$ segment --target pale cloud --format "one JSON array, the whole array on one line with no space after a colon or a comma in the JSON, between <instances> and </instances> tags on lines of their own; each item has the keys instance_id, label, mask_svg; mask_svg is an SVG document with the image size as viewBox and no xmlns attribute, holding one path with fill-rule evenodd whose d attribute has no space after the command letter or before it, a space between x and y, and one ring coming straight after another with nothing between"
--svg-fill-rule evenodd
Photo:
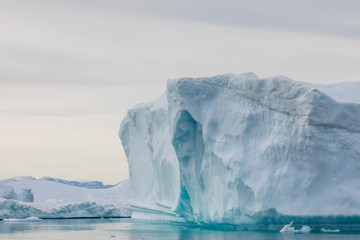
<instances>
[{"instance_id":1,"label":"pale cloud","mask_svg":"<svg viewBox=\"0 0 360 240\"><path fill-rule=\"evenodd\" d=\"M360 16L358 12L360 5L359 1L163 1L117 1L113 0L99 1L53 1L3 1L0 10L0 27L2 34L0 41L0 82L28 82L52 84L96 83L103 84L155 84L164 86L164 79L171 77L179 77L183 75L206 75L215 73L215 71L203 71L202 68L213 69L219 74L224 71L244 71L257 70L258 74L267 76L268 72L257 66L269 61L268 53L272 54L271 59L275 60L271 67L280 69L270 75L289 73L283 64L288 62L276 60L282 55L302 57L303 50L312 52L316 56L324 45L330 46L326 55L333 55L345 62L353 62L357 60L355 53L360 32ZM308 61L302 61L298 69L292 67L295 73L300 72L309 65ZM311 76L324 69L320 67L308 73L304 81L312 81ZM258 64L246 65L255 55L259 55ZM353 81L358 74L358 69L348 67L346 72L353 72ZM234 60L234 54L237 58L235 62L222 61L221 57ZM336 81L331 73L326 79L331 82ZM330 57L323 64L333 65ZM340 39L339 46L332 45L337 39ZM351 48L355 50L353 54L347 52ZM280 44L287 51L282 51ZM236 68L230 63L237 63ZM225 54L217 55L218 51ZM221 63L227 63L228 68ZM290 72L292 77L298 77Z\"/></svg>"},{"instance_id":2,"label":"pale cloud","mask_svg":"<svg viewBox=\"0 0 360 240\"><path fill-rule=\"evenodd\" d=\"M0 178L25 174L39 176L43 175L64 176L69 178L98 179L112 183L127 177L126 160L117 136L118 126L127 109L136 104L154 99L166 90L166 79L185 76L198 77L230 72L238 73L252 71L262 77L282 74L299 81L327 83L359 80L360 44L360 18L358 1L291 1L175 1L61 0L44 0L24 1L12 0L0 2L0 114L2 138L0 142Z\"/></svg>"},{"instance_id":3,"label":"pale cloud","mask_svg":"<svg viewBox=\"0 0 360 240\"><path fill-rule=\"evenodd\" d=\"M141 12L145 14L162 18L173 19L179 19L189 21L194 21L211 23L249 28L280 30L285 31L310 33L355 38L360 38L360 17L358 13L360 9L360 2L352 0L338 1L340 0L305 0L301 1L289 0L278 0L270 1L262 0L248 1L230 0L220 1L216 0L184 1L167 1L134 1L138 3L132 6L133 11Z\"/></svg>"}]
</instances>

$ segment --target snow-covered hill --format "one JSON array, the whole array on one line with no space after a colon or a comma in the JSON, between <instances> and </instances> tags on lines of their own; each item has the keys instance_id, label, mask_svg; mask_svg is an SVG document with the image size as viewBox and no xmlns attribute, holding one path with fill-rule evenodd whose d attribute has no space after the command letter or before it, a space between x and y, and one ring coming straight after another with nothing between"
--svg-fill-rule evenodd
<instances>
[{"instance_id":1,"label":"snow-covered hill","mask_svg":"<svg viewBox=\"0 0 360 240\"><path fill-rule=\"evenodd\" d=\"M0 218L23 218L30 217L53 218L90 217L127 217L131 215L129 203L130 194L129 185L129 181L125 180L112 187L104 189L91 189L83 187L78 187L49 180L45 178L40 179L36 179L32 177L17 177L0 181Z\"/></svg>"}]
</instances>

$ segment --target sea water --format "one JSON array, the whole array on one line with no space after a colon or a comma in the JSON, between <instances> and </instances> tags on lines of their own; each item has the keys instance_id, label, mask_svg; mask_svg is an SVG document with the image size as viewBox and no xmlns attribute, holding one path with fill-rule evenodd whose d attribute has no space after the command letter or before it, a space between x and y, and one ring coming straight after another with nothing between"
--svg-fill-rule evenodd
<instances>
[{"instance_id":1,"label":"sea water","mask_svg":"<svg viewBox=\"0 0 360 240\"><path fill-rule=\"evenodd\" d=\"M242 239L251 240L298 240L312 240L360 240L360 224L348 224L339 226L335 225L327 226L327 228L336 229L344 229L343 231L331 233L324 233L320 231L321 226L315 224L309 225L312 230L310 233L280 233L281 225L273 225L265 231L240 231L230 227L201 227L193 225L181 224L148 223L135 221L131 219L51 219L34 222L28 221L0 221L0 240L15 239L39 240L66 239L86 240L95 239L119 239L144 240L148 239L165 240L181 240L185 239L202 240ZM301 228L294 223L295 228Z\"/></svg>"}]
</instances>

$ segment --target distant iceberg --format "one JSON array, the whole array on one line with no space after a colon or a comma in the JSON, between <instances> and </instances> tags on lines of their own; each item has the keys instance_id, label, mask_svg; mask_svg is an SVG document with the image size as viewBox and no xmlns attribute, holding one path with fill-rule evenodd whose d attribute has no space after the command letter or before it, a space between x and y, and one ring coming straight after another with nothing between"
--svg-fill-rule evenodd
<instances>
[{"instance_id":1,"label":"distant iceberg","mask_svg":"<svg viewBox=\"0 0 360 240\"><path fill-rule=\"evenodd\" d=\"M348 83L329 85L316 85L294 81L283 76L260 79L253 73L239 74L228 74L205 78L184 78L168 80L166 93L157 100L130 108L121 124L119 135L129 163L133 212L133 218L172 221L185 221L203 224L230 224L257 223L272 208L276 214L284 216L315 216L360 215L360 83Z\"/></svg>"},{"instance_id":2,"label":"distant iceberg","mask_svg":"<svg viewBox=\"0 0 360 240\"><path fill-rule=\"evenodd\" d=\"M67 184L68 181L57 179L57 181L49 180L45 178L40 179L36 179L32 177L17 177L10 179L0 181L0 219L7 221L27 221L32 221L37 218L57 218L92 217L127 217L131 216L132 211L129 204L130 193L128 180L123 181L116 185L105 189L91 189L87 188L88 184L83 182L84 187L78 187ZM103 186L102 183L95 185Z\"/></svg>"}]
</instances>

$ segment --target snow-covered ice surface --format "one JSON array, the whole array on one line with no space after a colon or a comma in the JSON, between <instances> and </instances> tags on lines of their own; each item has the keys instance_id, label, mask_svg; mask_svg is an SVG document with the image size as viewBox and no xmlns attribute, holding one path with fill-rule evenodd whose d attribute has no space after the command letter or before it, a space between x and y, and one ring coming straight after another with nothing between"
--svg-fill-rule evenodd
<instances>
[{"instance_id":1,"label":"snow-covered ice surface","mask_svg":"<svg viewBox=\"0 0 360 240\"><path fill-rule=\"evenodd\" d=\"M104 189L90 189L82 187L78 187L60 183L44 179L36 179L32 177L18 177L0 181L0 219L23 219L31 217L50 218L96 217L128 217L132 214L129 203L130 193L128 180L123 181L113 187Z\"/></svg>"},{"instance_id":2,"label":"snow-covered ice surface","mask_svg":"<svg viewBox=\"0 0 360 240\"><path fill-rule=\"evenodd\" d=\"M130 108L121 124L119 135L129 162L129 166L134 217L139 219L173 221L186 221L204 224L234 224L253 223L281 216L295 216L300 218L290 218L286 220L318 216L323 218L331 215L335 222L343 216L360 216L360 83L347 83L331 85L322 85L297 82L282 76L260 79L252 73L238 75L230 74L198 79L186 78L168 80L167 92L157 100Z\"/></svg>"}]
</instances>

